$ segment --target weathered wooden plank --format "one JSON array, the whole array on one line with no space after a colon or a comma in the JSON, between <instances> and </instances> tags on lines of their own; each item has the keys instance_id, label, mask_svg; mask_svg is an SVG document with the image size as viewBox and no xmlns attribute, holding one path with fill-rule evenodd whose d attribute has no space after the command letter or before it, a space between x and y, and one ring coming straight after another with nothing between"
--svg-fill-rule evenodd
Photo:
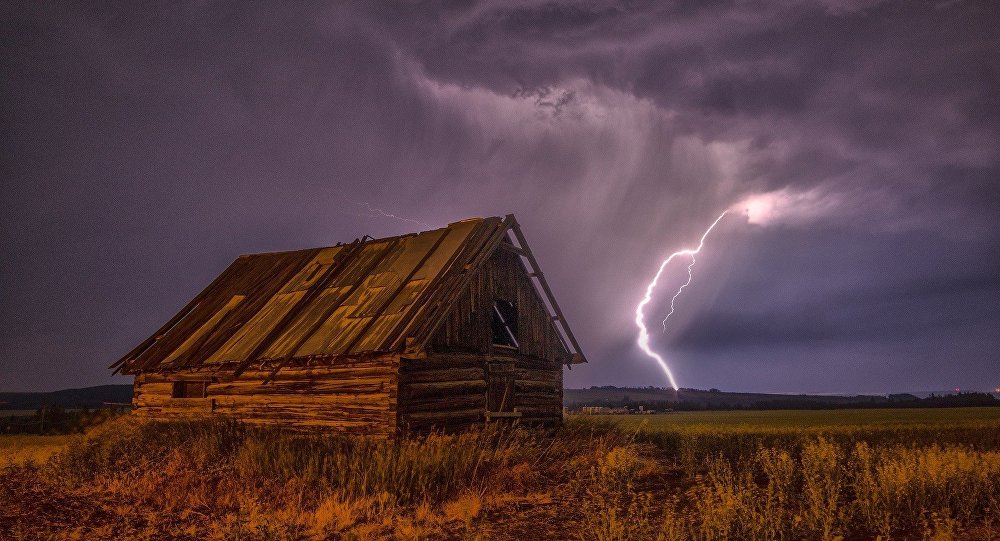
<instances>
[{"instance_id":1,"label":"weathered wooden plank","mask_svg":"<svg viewBox=\"0 0 1000 541\"><path fill-rule=\"evenodd\" d=\"M277 374L272 381L278 382L287 381L298 381L304 379L318 380L331 379L342 379L346 377L377 377L385 375L394 375L397 371L398 359L392 358L380 358L376 360L346 363L328 367L316 367L305 369L299 369L287 367ZM137 381L144 383L159 383L176 381L178 379L201 379L224 382L229 381L251 381L262 382L269 375L271 371L248 370L238 378L233 378L224 373L218 374L213 374L209 372L158 373L151 373L137 376Z\"/></svg>"},{"instance_id":2,"label":"weathered wooden plank","mask_svg":"<svg viewBox=\"0 0 1000 541\"><path fill-rule=\"evenodd\" d=\"M203 410L183 409L144 408L133 412L133 414L139 417L154 419L209 419L215 416L214 412Z\"/></svg>"},{"instance_id":3,"label":"weathered wooden plank","mask_svg":"<svg viewBox=\"0 0 1000 541\"><path fill-rule=\"evenodd\" d=\"M478 409L467 409L465 410L459 410L443 412L418 412L403 414L401 415L405 420L410 422L431 421L441 422L442 421L464 419L483 419L484 410Z\"/></svg>"},{"instance_id":4,"label":"weathered wooden plank","mask_svg":"<svg viewBox=\"0 0 1000 541\"><path fill-rule=\"evenodd\" d=\"M290 408L217 408L216 412L220 414L237 416L241 418L256 419L320 420L332 422L353 423L384 424L388 423L396 417L386 413L360 412L349 410L332 410L325 414L306 408L302 409Z\"/></svg>"},{"instance_id":5,"label":"weathered wooden plank","mask_svg":"<svg viewBox=\"0 0 1000 541\"><path fill-rule=\"evenodd\" d=\"M280 419L251 419L247 421L255 424L269 426L278 426L294 428L315 429L322 429L325 431L331 431L348 434L372 436L386 436L390 434L390 430L384 425L374 425L370 423L358 423L340 422L320 420L296 420L290 423Z\"/></svg>"},{"instance_id":6,"label":"weathered wooden plank","mask_svg":"<svg viewBox=\"0 0 1000 541\"><path fill-rule=\"evenodd\" d=\"M320 407L354 403L385 408L388 403L388 393L365 393L361 394L349 393L338 393L325 395L225 395L211 396L217 400L217 404L257 404L264 405L273 404L277 405L298 404L307 406Z\"/></svg>"},{"instance_id":7,"label":"weathered wooden plank","mask_svg":"<svg viewBox=\"0 0 1000 541\"><path fill-rule=\"evenodd\" d=\"M483 355L475 354L457 354L453 353L449 354L438 353L421 360L410 360L404 359L400 366L401 373L406 373L427 370L446 370L464 368L471 368L482 367L485 359Z\"/></svg>"},{"instance_id":8,"label":"weathered wooden plank","mask_svg":"<svg viewBox=\"0 0 1000 541\"><path fill-rule=\"evenodd\" d=\"M166 410L171 409L180 411L201 410L209 411L213 410L214 400L210 398L172 398L168 397L164 398L158 397L138 401L139 408L156 407Z\"/></svg>"},{"instance_id":9,"label":"weathered wooden plank","mask_svg":"<svg viewBox=\"0 0 1000 541\"><path fill-rule=\"evenodd\" d=\"M478 367L476 368L461 368L430 370L416 371L407 372L401 375L401 383L405 385L414 383L441 382L483 379L485 378L485 370Z\"/></svg>"},{"instance_id":10,"label":"weathered wooden plank","mask_svg":"<svg viewBox=\"0 0 1000 541\"><path fill-rule=\"evenodd\" d=\"M470 380L468 381L434 382L424 383L415 383L404 386L400 391L401 399L406 400L423 397L439 396L459 394L466 394L476 392L481 392L485 393L487 387L485 380Z\"/></svg>"},{"instance_id":11,"label":"weathered wooden plank","mask_svg":"<svg viewBox=\"0 0 1000 541\"><path fill-rule=\"evenodd\" d=\"M348 405L385 410L389 407L388 393L344 394L314 395L212 395L205 399L183 398L177 399L161 395L141 395L135 398L134 402L137 407L159 406L164 407L185 407L193 401L202 400L215 400L216 407L243 406L257 406L266 407L270 405L278 406L295 405L319 409L326 409Z\"/></svg>"},{"instance_id":12,"label":"weathered wooden plank","mask_svg":"<svg viewBox=\"0 0 1000 541\"><path fill-rule=\"evenodd\" d=\"M144 383L134 385L134 394L162 395L169 396L172 394L173 388L173 383Z\"/></svg>"},{"instance_id":13,"label":"weathered wooden plank","mask_svg":"<svg viewBox=\"0 0 1000 541\"><path fill-rule=\"evenodd\" d=\"M561 387L562 381L562 371L557 371L539 370L531 369L515 368L514 372L516 380L528 381L558 383Z\"/></svg>"},{"instance_id":14,"label":"weathered wooden plank","mask_svg":"<svg viewBox=\"0 0 1000 541\"><path fill-rule=\"evenodd\" d=\"M263 385L258 381L250 382L235 382L209 385L208 394L212 396L237 395L259 395L263 396L280 395L323 395L345 393L352 394L375 393L387 393L394 383L388 378L358 378L339 381L335 380L286 382Z\"/></svg>"},{"instance_id":15,"label":"weathered wooden plank","mask_svg":"<svg viewBox=\"0 0 1000 541\"><path fill-rule=\"evenodd\" d=\"M402 402L399 406L399 411L403 413L456 410L465 409L477 409L485 410L486 402L485 394L481 393L474 394L450 396L446 398L435 397L420 399L412 399Z\"/></svg>"},{"instance_id":16,"label":"weathered wooden plank","mask_svg":"<svg viewBox=\"0 0 1000 541\"><path fill-rule=\"evenodd\" d=\"M549 397L547 398L562 396L559 394L563 387L558 385L547 383L542 383L535 381L514 381L514 393L518 396L531 396L535 395Z\"/></svg>"}]
</instances>

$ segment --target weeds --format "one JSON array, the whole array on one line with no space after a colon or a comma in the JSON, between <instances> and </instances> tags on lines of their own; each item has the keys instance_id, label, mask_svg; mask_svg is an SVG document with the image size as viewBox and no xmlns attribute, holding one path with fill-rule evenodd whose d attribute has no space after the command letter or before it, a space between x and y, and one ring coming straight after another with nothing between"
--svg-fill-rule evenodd
<instances>
[{"instance_id":1,"label":"weeds","mask_svg":"<svg viewBox=\"0 0 1000 541\"><path fill-rule=\"evenodd\" d=\"M822 438L806 443L796 456L783 449L761 448L752 456L733 460L721 455L704 459L699 474L684 488L676 486L674 494L646 500L653 503L636 512L621 502L621 489L601 489L615 485L596 478L585 524L594 531L592 539L645 539L710 541L756 539L924 539L928 540L965 539L962 533L978 527L985 539L994 536L996 503L1000 494L1000 452L971 450L963 447L874 447L863 442L849 449ZM659 504L663 518L659 525L648 519ZM639 494L632 501L644 501Z\"/></svg>"},{"instance_id":2,"label":"weeds","mask_svg":"<svg viewBox=\"0 0 1000 541\"><path fill-rule=\"evenodd\" d=\"M374 438L295 434L230 421L152 422L123 417L75 438L47 461L11 465L0 471L0 538L241 539L488 539L493 531L529 521L530 526L507 537L527 540L540 537L619 541L655 539L661 541L864 539L948 539L995 538L1000 500L1000 448L987 433L967 444L960 442L966 428L938 429L905 427L906 435L918 430L926 437L901 443L899 436L857 427L825 433L792 434L736 428L730 440L725 431L678 433L662 438L642 430L627 432L608 424L572 419L561 429L549 432L492 426L456 435L437 434L395 441Z\"/></svg>"}]
</instances>

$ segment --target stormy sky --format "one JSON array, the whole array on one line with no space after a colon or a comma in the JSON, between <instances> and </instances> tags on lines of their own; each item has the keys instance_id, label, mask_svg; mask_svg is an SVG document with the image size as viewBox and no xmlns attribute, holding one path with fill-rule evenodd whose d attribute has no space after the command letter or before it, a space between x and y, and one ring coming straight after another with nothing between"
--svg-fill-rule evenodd
<instances>
[{"instance_id":1,"label":"stormy sky","mask_svg":"<svg viewBox=\"0 0 1000 541\"><path fill-rule=\"evenodd\" d=\"M239 254L330 245L364 235L389 236L474 216L515 213L591 363L566 372L566 385L667 385L661 370L636 347L635 307L661 260L672 251L692 246L721 211L732 209L709 237L666 333L658 327L674 290L686 279L685 260L667 268L647 310L653 346L667 358L681 386L756 391L859 392L1000 387L1000 54L1000 10L991 2L865 2L847 1L696 2L505 2L334 6L317 3L256 7L219 2L91 3L6 2L0 9L0 179L0 390L43 390L126 381L105 368L162 324Z\"/></svg>"}]
</instances>

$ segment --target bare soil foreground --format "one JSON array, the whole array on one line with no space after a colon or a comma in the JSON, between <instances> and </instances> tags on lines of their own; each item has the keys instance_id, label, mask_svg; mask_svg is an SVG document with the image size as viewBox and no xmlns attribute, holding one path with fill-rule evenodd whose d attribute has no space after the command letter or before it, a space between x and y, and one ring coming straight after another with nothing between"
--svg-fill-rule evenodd
<instances>
[{"instance_id":1,"label":"bare soil foreground","mask_svg":"<svg viewBox=\"0 0 1000 541\"><path fill-rule=\"evenodd\" d=\"M573 417L557 431L494 427L459 435L437 435L398 442L293 433L223 421L181 422L142 422L129 415L105 423L82 436L56 437L46 449L44 437L0 437L0 532L0 539L457 539L704 540L727 539L1000 539L1000 408L937 410L852 410L797 412L709 412L599 418Z\"/></svg>"}]
</instances>

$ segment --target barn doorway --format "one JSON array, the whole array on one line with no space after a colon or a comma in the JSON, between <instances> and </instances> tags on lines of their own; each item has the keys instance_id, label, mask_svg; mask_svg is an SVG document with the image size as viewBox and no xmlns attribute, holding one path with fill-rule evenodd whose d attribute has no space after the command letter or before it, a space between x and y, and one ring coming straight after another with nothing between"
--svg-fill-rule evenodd
<instances>
[{"instance_id":1,"label":"barn doorway","mask_svg":"<svg viewBox=\"0 0 1000 541\"><path fill-rule=\"evenodd\" d=\"M487 363L487 395L486 399L487 409L486 413L487 419L498 418L515 418L520 417L520 413L515 410L515 373L513 361L492 361Z\"/></svg>"}]
</instances>

